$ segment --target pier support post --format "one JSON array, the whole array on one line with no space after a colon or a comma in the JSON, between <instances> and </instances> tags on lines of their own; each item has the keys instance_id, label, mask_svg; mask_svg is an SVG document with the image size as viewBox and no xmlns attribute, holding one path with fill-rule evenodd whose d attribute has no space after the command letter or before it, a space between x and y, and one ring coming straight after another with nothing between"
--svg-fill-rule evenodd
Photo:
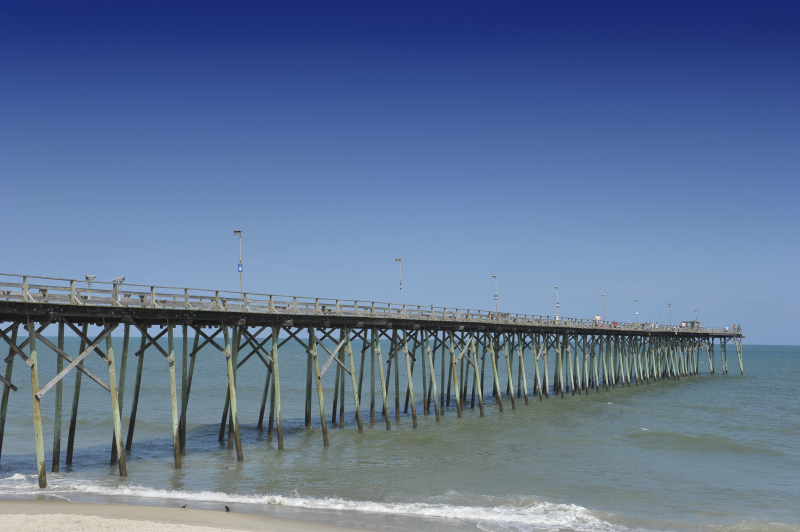
<instances>
[{"instance_id":1,"label":"pier support post","mask_svg":"<svg viewBox=\"0 0 800 532\"><path fill-rule=\"evenodd\" d=\"M76 434L77 419L81 386L81 382L82 372L76 370L75 375L75 380L71 410L70 423L68 433L67 451L65 464L68 466L72 465L73 459L75 432ZM86 346L85 340L82 338L80 343L79 354L85 350ZM82 336L86 337L88 330L88 324L84 322L82 329Z\"/></svg>"},{"instance_id":2,"label":"pier support post","mask_svg":"<svg viewBox=\"0 0 800 532\"><path fill-rule=\"evenodd\" d=\"M180 422L179 421L180 438L181 456L185 455L186 442L187 420L188 403L190 395L193 373L197 356L197 351L200 335L195 331L194 341L187 374L185 387L182 388L182 398ZM184 329L184 339L188 332L186 326ZM184 356L184 366L186 361Z\"/></svg>"},{"instance_id":3,"label":"pier support post","mask_svg":"<svg viewBox=\"0 0 800 532\"><path fill-rule=\"evenodd\" d=\"M543 401L542 384L539 360L541 356L542 348L544 344L544 335L532 335L532 348L534 360L534 395L538 395L539 400Z\"/></svg>"},{"instance_id":4,"label":"pier support post","mask_svg":"<svg viewBox=\"0 0 800 532\"><path fill-rule=\"evenodd\" d=\"M40 488L44 488L47 486L45 461L43 443L43 434L41 414L41 403L37 395L39 391L37 349L36 347L35 326L34 322L28 316L27 325L29 336L29 357L30 361L33 413L35 444L35 450L38 474L38 483Z\"/></svg>"},{"instance_id":5,"label":"pier support post","mask_svg":"<svg viewBox=\"0 0 800 532\"><path fill-rule=\"evenodd\" d=\"M743 375L743 358L742 345L741 340L734 338L734 342L737 352L738 360L739 362L741 375Z\"/></svg>"},{"instance_id":6,"label":"pier support post","mask_svg":"<svg viewBox=\"0 0 800 532\"><path fill-rule=\"evenodd\" d=\"M2 451L9 398L10 386L4 383L3 386L2 396L0 399L0 456L2 456ZM10 345L6 364L5 375L6 382L11 382L13 370L13 362L16 357ZM12 328L11 341L16 346L19 323L14 323Z\"/></svg>"},{"instance_id":7,"label":"pier support post","mask_svg":"<svg viewBox=\"0 0 800 532\"><path fill-rule=\"evenodd\" d=\"M367 329L363 329L364 341L364 349L369 349L370 353L370 424L374 426L375 418L375 354L374 347L371 341L367 345ZM372 329L372 333L374 334L374 329ZM362 372L363 370L363 362L362 364Z\"/></svg>"},{"instance_id":8,"label":"pier support post","mask_svg":"<svg viewBox=\"0 0 800 532\"><path fill-rule=\"evenodd\" d=\"M118 396L115 365L113 352L112 337L110 334L106 336L106 355L109 373L109 386L110 390L115 442L118 456L117 461L120 476L124 477L127 476L126 462L121 432L121 423Z\"/></svg>"},{"instance_id":9,"label":"pier support post","mask_svg":"<svg viewBox=\"0 0 800 532\"><path fill-rule=\"evenodd\" d=\"M475 388L480 391L484 385L481 381L483 375L478 371L477 358L477 346L475 338L469 338L469 348L471 353L470 362L473 367ZM480 417L484 417L485 413L484 408L483 393L477 393L478 398Z\"/></svg>"},{"instance_id":10,"label":"pier support post","mask_svg":"<svg viewBox=\"0 0 800 532\"><path fill-rule=\"evenodd\" d=\"M427 358L430 375L430 390L432 394L432 398L434 407L436 421L440 422L440 411L436 383L436 378L433 358L435 355L435 350L430 350L430 337L425 339L424 345L423 356ZM426 405L429 400L427 396L425 398Z\"/></svg>"},{"instance_id":11,"label":"pier support post","mask_svg":"<svg viewBox=\"0 0 800 532\"><path fill-rule=\"evenodd\" d=\"M408 384L408 393L410 397L412 416L413 427L417 428L418 424L417 421L417 417L413 387L412 373L413 369L412 358L408 348L408 335L406 331L404 335L403 349L406 356L406 364Z\"/></svg>"},{"instance_id":12,"label":"pier support post","mask_svg":"<svg viewBox=\"0 0 800 532\"><path fill-rule=\"evenodd\" d=\"M457 366L455 354L455 334L451 330L449 333L450 338L449 347L451 361L450 368L450 372L452 376L452 383L455 394L454 396L456 404L457 414L458 419L462 417L462 404L459 395L460 389L458 381Z\"/></svg>"},{"instance_id":13,"label":"pier support post","mask_svg":"<svg viewBox=\"0 0 800 532\"><path fill-rule=\"evenodd\" d=\"M118 410L121 416L123 409L124 394L126 375L126 371L130 334L130 324L126 323L124 326L123 348L120 367L120 373L118 391ZM116 433L112 437L112 444L110 465L115 465L117 462L117 456Z\"/></svg>"},{"instance_id":14,"label":"pier support post","mask_svg":"<svg viewBox=\"0 0 800 532\"><path fill-rule=\"evenodd\" d=\"M233 434L237 457L237 461L243 461L243 454L240 434L236 399L235 366L237 359L239 343L239 331L238 326L234 326L232 332L233 338L231 339L227 334L228 330L223 324L226 334L226 355L227 362L231 417L233 426Z\"/></svg>"},{"instance_id":15,"label":"pier support post","mask_svg":"<svg viewBox=\"0 0 800 532\"><path fill-rule=\"evenodd\" d=\"M509 395L512 407L512 411L516 409L516 405L515 394L512 386L513 384L512 364L511 364L509 352L511 349L508 335L504 335L504 343L502 352L503 352L506 364L506 367L508 375L508 381L507 390L509 391ZM500 391L498 388L498 394Z\"/></svg>"},{"instance_id":16,"label":"pier support post","mask_svg":"<svg viewBox=\"0 0 800 532\"><path fill-rule=\"evenodd\" d=\"M311 392L313 380L312 376L313 374L312 368L313 362L310 350L307 354L306 383L305 412L304 421L305 427L307 430L311 428Z\"/></svg>"},{"instance_id":17,"label":"pier support post","mask_svg":"<svg viewBox=\"0 0 800 532\"><path fill-rule=\"evenodd\" d=\"M351 342L351 337L350 330L345 330L347 341L346 345L349 362L350 372L353 391L355 412L359 433L363 433L363 425L360 407L360 400L355 368L354 359Z\"/></svg>"},{"instance_id":18,"label":"pier support post","mask_svg":"<svg viewBox=\"0 0 800 532\"><path fill-rule=\"evenodd\" d=\"M125 448L128 453L131 449L138 407L138 402L141 385L144 357L146 349L147 341L146 337L147 325L142 325L142 334L140 348L138 352L137 372L136 377L128 430ZM84 351L82 347L81 352Z\"/></svg>"},{"instance_id":19,"label":"pier support post","mask_svg":"<svg viewBox=\"0 0 800 532\"><path fill-rule=\"evenodd\" d=\"M525 338L523 334L518 332L517 337L517 346L519 365L519 373L522 379L522 387L524 398L525 405L529 404L528 392L527 385L524 362Z\"/></svg>"},{"instance_id":20,"label":"pier support post","mask_svg":"<svg viewBox=\"0 0 800 532\"><path fill-rule=\"evenodd\" d=\"M496 402L501 413L504 411L502 398L500 392L499 378L497 368L497 359L495 349L493 334L487 334L486 337L489 348L489 354L491 358Z\"/></svg>"},{"instance_id":21,"label":"pier support post","mask_svg":"<svg viewBox=\"0 0 800 532\"><path fill-rule=\"evenodd\" d=\"M319 408L322 432L323 436L323 444L325 447L329 446L328 431L325 416L324 398L318 359L317 352L317 341L314 327L309 327L309 355L313 360L314 372L319 403Z\"/></svg>"},{"instance_id":22,"label":"pier support post","mask_svg":"<svg viewBox=\"0 0 800 532\"><path fill-rule=\"evenodd\" d=\"M60 464L61 433L62 419L63 380L63 378L56 385L53 444L53 448L51 470L53 472L59 472ZM59 320L58 327L58 348L63 351L64 349L64 332L65 326L63 322ZM63 357L56 355L56 375L60 374L63 369Z\"/></svg>"},{"instance_id":23,"label":"pier support post","mask_svg":"<svg viewBox=\"0 0 800 532\"><path fill-rule=\"evenodd\" d=\"M174 459L174 464L176 468L182 468L182 462L180 448L180 439L179 422L177 400L176 374L175 367L174 330L174 325L168 322L168 358L170 385L171 401L172 428Z\"/></svg>"},{"instance_id":24,"label":"pier support post","mask_svg":"<svg viewBox=\"0 0 800 532\"><path fill-rule=\"evenodd\" d=\"M371 331L371 349L374 357L377 361L382 397L382 411L386 425L386 430L391 430L390 419L388 411L387 394L387 388L382 361L380 341L380 336L377 330L374 327Z\"/></svg>"},{"instance_id":25,"label":"pier support post","mask_svg":"<svg viewBox=\"0 0 800 532\"><path fill-rule=\"evenodd\" d=\"M281 404L279 371L278 356L280 326L274 325L272 327L272 371L273 381L271 402L274 406L274 410L276 421L278 444L278 449L282 450L284 447ZM273 409L271 406L270 423L270 434L272 429L272 413Z\"/></svg>"}]
</instances>

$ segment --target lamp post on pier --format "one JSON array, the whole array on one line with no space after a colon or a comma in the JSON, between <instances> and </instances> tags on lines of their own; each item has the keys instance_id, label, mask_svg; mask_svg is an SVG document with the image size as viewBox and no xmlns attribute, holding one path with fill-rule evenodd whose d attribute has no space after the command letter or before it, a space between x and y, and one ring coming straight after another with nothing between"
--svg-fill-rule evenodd
<instances>
[{"instance_id":1,"label":"lamp post on pier","mask_svg":"<svg viewBox=\"0 0 800 532\"><path fill-rule=\"evenodd\" d=\"M638 312L638 298L634 300L636 304L636 318L635 322L638 326L639 322L638 317L639 313Z\"/></svg>"},{"instance_id":2,"label":"lamp post on pier","mask_svg":"<svg viewBox=\"0 0 800 532\"><path fill-rule=\"evenodd\" d=\"M605 323L606 319L606 307L605 294L601 294L601 295L603 299L603 320Z\"/></svg>"},{"instance_id":3,"label":"lamp post on pier","mask_svg":"<svg viewBox=\"0 0 800 532\"><path fill-rule=\"evenodd\" d=\"M234 234L239 237L239 258L238 269L240 280L240 298L243 298L242 277L243 273L242 254L242 230L234 230Z\"/></svg>"},{"instance_id":4,"label":"lamp post on pier","mask_svg":"<svg viewBox=\"0 0 800 532\"><path fill-rule=\"evenodd\" d=\"M669 323L670 327L672 326L671 313L671 311L672 303L668 303L669 311Z\"/></svg>"},{"instance_id":5,"label":"lamp post on pier","mask_svg":"<svg viewBox=\"0 0 800 532\"><path fill-rule=\"evenodd\" d=\"M402 259L400 258L396 258L396 261L399 265L399 269L400 279L399 283L400 289L400 299L401 307L403 304L403 297L402 276Z\"/></svg>"},{"instance_id":6,"label":"lamp post on pier","mask_svg":"<svg viewBox=\"0 0 800 532\"><path fill-rule=\"evenodd\" d=\"M698 321L698 317L699 309L694 309L695 315L695 319L696 323Z\"/></svg>"},{"instance_id":7,"label":"lamp post on pier","mask_svg":"<svg viewBox=\"0 0 800 532\"><path fill-rule=\"evenodd\" d=\"M555 286L555 288L557 295L557 308L556 321L560 320L559 319L560 308L559 295L559 286Z\"/></svg>"},{"instance_id":8,"label":"lamp post on pier","mask_svg":"<svg viewBox=\"0 0 800 532\"><path fill-rule=\"evenodd\" d=\"M495 292L494 296L496 308L496 315L498 312L498 302L497 283L497 276L495 275L491 275L494 280L495 288Z\"/></svg>"}]
</instances>

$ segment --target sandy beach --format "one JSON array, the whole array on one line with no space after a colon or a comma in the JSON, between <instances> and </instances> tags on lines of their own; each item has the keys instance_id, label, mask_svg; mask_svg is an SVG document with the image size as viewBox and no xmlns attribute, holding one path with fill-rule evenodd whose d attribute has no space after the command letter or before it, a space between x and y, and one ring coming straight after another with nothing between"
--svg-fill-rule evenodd
<instances>
[{"instance_id":1,"label":"sandy beach","mask_svg":"<svg viewBox=\"0 0 800 532\"><path fill-rule=\"evenodd\" d=\"M341 532L350 529L307 522L232 512L157 507L108 504L76 503L53 500L1 500L0 505L0 520L3 530L30 532L45 530L59 531L138 532L161 531L165 530L185 532L215 532L221 530L284 532L310 531L317 532Z\"/></svg>"}]
</instances>

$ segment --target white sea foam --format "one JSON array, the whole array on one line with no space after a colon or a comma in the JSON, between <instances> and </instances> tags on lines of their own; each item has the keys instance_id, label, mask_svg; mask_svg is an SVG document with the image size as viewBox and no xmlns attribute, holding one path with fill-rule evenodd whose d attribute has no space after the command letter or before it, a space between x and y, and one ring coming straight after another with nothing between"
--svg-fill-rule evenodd
<instances>
[{"instance_id":1,"label":"white sea foam","mask_svg":"<svg viewBox=\"0 0 800 532\"><path fill-rule=\"evenodd\" d=\"M570 530L591 532L622 529L591 514L589 510L578 505L522 500L511 503L507 500L498 505L453 505L444 503L390 502L360 501L335 498L320 498L279 495L241 495L209 491L188 491L159 489L140 486L105 486L63 478L50 478L49 486L44 490L38 490L36 475L25 475L18 474L0 480L0 495L46 494L68 498L77 495L90 495L111 497L168 500L185 502L263 505L335 511L349 511L374 514L423 517L474 522L479 529L489 531L547 531ZM489 503L502 501L484 501Z\"/></svg>"}]
</instances>

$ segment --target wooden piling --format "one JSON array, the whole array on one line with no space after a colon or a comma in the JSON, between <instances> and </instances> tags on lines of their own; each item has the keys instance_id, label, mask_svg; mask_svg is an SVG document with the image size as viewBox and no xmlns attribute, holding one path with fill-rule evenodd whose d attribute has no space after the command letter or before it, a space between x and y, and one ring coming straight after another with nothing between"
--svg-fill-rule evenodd
<instances>
[{"instance_id":1,"label":"wooden piling","mask_svg":"<svg viewBox=\"0 0 800 532\"><path fill-rule=\"evenodd\" d=\"M282 450L284 447L281 404L279 367L278 358L279 338L280 326L272 325L272 364L273 384L272 401L274 408L276 423L278 443L278 449ZM272 425L272 413L273 409L271 407L270 422L270 433Z\"/></svg>"},{"instance_id":2,"label":"wooden piling","mask_svg":"<svg viewBox=\"0 0 800 532\"><path fill-rule=\"evenodd\" d=\"M519 365L519 374L522 378L522 390L523 392L525 405L529 404L528 390L527 385L524 362L525 340L525 336L518 332L517 337L517 346Z\"/></svg>"},{"instance_id":3,"label":"wooden piling","mask_svg":"<svg viewBox=\"0 0 800 532\"><path fill-rule=\"evenodd\" d=\"M131 449L138 407L138 403L141 385L143 365L147 342L146 333L148 326L144 325L142 328L142 334L140 348L138 352L137 371L131 410L125 448L128 453Z\"/></svg>"},{"instance_id":4,"label":"wooden piling","mask_svg":"<svg viewBox=\"0 0 800 532\"><path fill-rule=\"evenodd\" d=\"M109 386L110 390L115 442L117 451L117 462L120 476L125 477L127 473L124 448L122 440L120 410L118 395L115 364L114 360L112 340L112 336L109 333L106 337L106 356L109 373Z\"/></svg>"},{"instance_id":5,"label":"wooden piling","mask_svg":"<svg viewBox=\"0 0 800 532\"><path fill-rule=\"evenodd\" d=\"M495 396L495 399L501 413L504 411L502 398L500 393L499 378L497 368L497 359L496 355L493 335L489 334L484 337L488 344L489 354L491 359L492 367ZM486 349L486 345L483 347Z\"/></svg>"},{"instance_id":6,"label":"wooden piling","mask_svg":"<svg viewBox=\"0 0 800 532\"><path fill-rule=\"evenodd\" d=\"M457 413L457 417L462 417L462 404L459 395L459 389L456 358L455 353L455 336L452 331L449 333L450 337L450 354L451 358L450 371L452 379L453 388L455 392L455 398ZM449 395L449 383L448 385L448 397Z\"/></svg>"},{"instance_id":7,"label":"wooden piling","mask_svg":"<svg viewBox=\"0 0 800 532\"><path fill-rule=\"evenodd\" d=\"M483 385L480 379L482 379L482 375L478 372L477 359L477 350L475 338L470 338L470 344L469 348L472 355L470 361L473 367L474 377L474 381L478 381L474 385L473 389L481 390ZM485 413L484 409L483 394L478 392L478 397L480 417L484 417ZM473 400L474 402L474 395Z\"/></svg>"},{"instance_id":8,"label":"wooden piling","mask_svg":"<svg viewBox=\"0 0 800 532\"><path fill-rule=\"evenodd\" d=\"M266 410L267 401L270 396L269 393L270 389L271 375L271 371L267 367L264 389L262 396L262 398L257 425L257 429L263 429L263 421ZM271 441L271 434L269 434L267 441ZM270 427L271 430L271 424Z\"/></svg>"},{"instance_id":9,"label":"wooden piling","mask_svg":"<svg viewBox=\"0 0 800 532\"><path fill-rule=\"evenodd\" d=\"M408 349L407 333L404 333L403 351L405 352L406 358L406 364L408 384L408 392L410 397L413 427L416 428L418 426L416 409L414 396L412 374L413 369L412 362L412 357Z\"/></svg>"},{"instance_id":10,"label":"wooden piling","mask_svg":"<svg viewBox=\"0 0 800 532\"><path fill-rule=\"evenodd\" d=\"M430 349L430 338L425 340L423 356L427 358L428 365L430 373L430 384L435 414L436 421L440 422L440 410L437 393L435 369L433 357L435 356L435 344L433 350ZM428 400L427 395L426 397L426 403Z\"/></svg>"},{"instance_id":11,"label":"wooden piling","mask_svg":"<svg viewBox=\"0 0 800 532\"><path fill-rule=\"evenodd\" d=\"M173 449L174 453L174 464L176 468L182 468L182 463L179 425L176 379L175 362L174 335L174 325L168 322L168 351L169 355L168 359L170 384L172 423Z\"/></svg>"},{"instance_id":12,"label":"wooden piling","mask_svg":"<svg viewBox=\"0 0 800 532\"><path fill-rule=\"evenodd\" d=\"M34 428L35 444L35 450L38 474L38 482L40 488L45 488L47 484L43 442L43 436L40 399L37 395L39 391L37 350L36 347L35 326L34 322L28 316L27 325L29 336L29 357L30 363Z\"/></svg>"},{"instance_id":13,"label":"wooden piling","mask_svg":"<svg viewBox=\"0 0 800 532\"><path fill-rule=\"evenodd\" d=\"M69 467L73 462L74 442L77 423L77 419L81 386L81 382L82 372L76 370L75 375L75 380L71 410L70 423L68 433L67 451L65 463ZM81 337L79 352L81 353L85 350L86 346L85 340ZM82 329L82 336L86 337L88 330L88 323L84 323Z\"/></svg>"},{"instance_id":14,"label":"wooden piling","mask_svg":"<svg viewBox=\"0 0 800 532\"><path fill-rule=\"evenodd\" d=\"M193 375L197 354L199 339L200 335L195 331L192 353L190 359L185 388L182 388L182 398L180 422L179 421L180 438L181 456L185 455L187 423L187 413ZM184 328L184 338L188 332Z\"/></svg>"},{"instance_id":15,"label":"wooden piling","mask_svg":"<svg viewBox=\"0 0 800 532\"><path fill-rule=\"evenodd\" d=\"M387 430L391 430L390 419L388 410L387 389L386 381L384 375L381 353L380 338L379 332L374 327L371 331L371 349L377 362L378 367L382 398L382 411L386 425Z\"/></svg>"},{"instance_id":16,"label":"wooden piling","mask_svg":"<svg viewBox=\"0 0 800 532\"><path fill-rule=\"evenodd\" d=\"M2 452L5 429L5 424L7 416L7 411L9 400L9 394L11 390L9 385L4 383L3 385L2 398L0 398L0 456L2 456ZM13 363L16 356L10 345L9 347L5 373L5 380L10 383L13 375ZM19 323L15 322L12 327L11 341L16 346Z\"/></svg>"},{"instance_id":17,"label":"wooden piling","mask_svg":"<svg viewBox=\"0 0 800 532\"><path fill-rule=\"evenodd\" d=\"M323 437L323 444L325 447L329 446L329 442L327 426L325 416L324 398L318 359L317 352L317 342L314 327L309 327L309 354L313 361L314 372L318 397L321 425Z\"/></svg>"},{"instance_id":18,"label":"wooden piling","mask_svg":"<svg viewBox=\"0 0 800 532\"><path fill-rule=\"evenodd\" d=\"M237 457L237 461L243 461L243 454L240 433L236 399L235 368L237 359L239 342L239 331L238 326L234 326L232 332L233 339L228 336L227 327L223 324L226 333L225 344L228 375L228 393L230 400L230 409L233 428L233 434Z\"/></svg>"},{"instance_id":19,"label":"wooden piling","mask_svg":"<svg viewBox=\"0 0 800 532\"><path fill-rule=\"evenodd\" d=\"M130 323L125 323L124 328L123 348L120 366L120 373L118 389L118 411L121 413L123 409L123 405L127 363L130 335ZM113 467L117 462L117 456L116 435L112 434L111 458L110 463Z\"/></svg>"},{"instance_id":20,"label":"wooden piling","mask_svg":"<svg viewBox=\"0 0 800 532\"><path fill-rule=\"evenodd\" d=\"M56 384L53 444L53 448L51 470L53 472L59 472L60 462L61 434L62 417L63 379ZM64 332L65 326L63 322L59 320L58 327L58 348L63 351L64 349ZM63 358L60 356L56 356L56 375L60 374L63 369Z\"/></svg>"},{"instance_id":21,"label":"wooden piling","mask_svg":"<svg viewBox=\"0 0 800 532\"><path fill-rule=\"evenodd\" d=\"M350 372L354 399L354 406L358 428L359 433L363 433L363 425L360 407L360 400L359 396L358 383L356 379L354 360L351 342L350 330L346 330L345 332L347 340L346 349L347 347L347 354L349 361Z\"/></svg>"},{"instance_id":22,"label":"wooden piling","mask_svg":"<svg viewBox=\"0 0 800 532\"><path fill-rule=\"evenodd\" d=\"M512 411L516 409L516 401L514 391L511 387L513 380L512 367L509 354L510 349L507 335L504 338L503 350L502 350L505 359L508 379L508 383L507 388L511 403L512 407Z\"/></svg>"},{"instance_id":23,"label":"wooden piling","mask_svg":"<svg viewBox=\"0 0 800 532\"><path fill-rule=\"evenodd\" d=\"M313 379L312 376L313 372L312 367L313 364L311 352L307 351L306 385L305 412L304 422L306 430L311 429L311 392Z\"/></svg>"}]
</instances>

